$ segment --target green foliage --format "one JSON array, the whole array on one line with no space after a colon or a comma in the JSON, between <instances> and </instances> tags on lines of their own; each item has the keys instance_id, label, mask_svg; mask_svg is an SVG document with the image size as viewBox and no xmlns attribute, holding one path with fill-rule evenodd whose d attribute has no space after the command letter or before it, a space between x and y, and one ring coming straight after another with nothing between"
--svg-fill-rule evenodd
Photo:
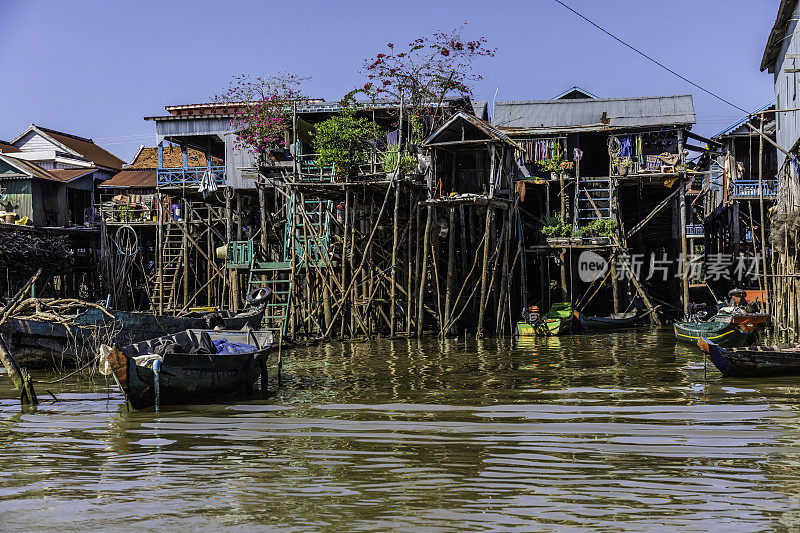
<instances>
[{"instance_id":1,"label":"green foliage","mask_svg":"<svg viewBox=\"0 0 800 533\"><path fill-rule=\"evenodd\" d=\"M319 154L318 165L322 167L334 167L339 175L348 175L357 170L358 165L368 162L368 154L373 148L372 142L381 136L380 128L369 119L357 117L354 102L346 98L341 103L343 107L338 115L332 117L317 125L313 141L315 151Z\"/></svg>"},{"instance_id":2,"label":"green foliage","mask_svg":"<svg viewBox=\"0 0 800 533\"><path fill-rule=\"evenodd\" d=\"M555 143L555 152L551 158L544 160L540 161L538 164L541 170L545 172L562 172L562 163L564 160L558 143Z\"/></svg>"},{"instance_id":3,"label":"green foliage","mask_svg":"<svg viewBox=\"0 0 800 533\"><path fill-rule=\"evenodd\" d=\"M387 151L380 155L380 160L383 166L385 172L393 172L399 168L397 166L399 150L397 144L391 144L387 147ZM417 161L415 157L410 154L403 152L401 159L401 166L400 170L405 173L409 173L415 169L417 165Z\"/></svg>"},{"instance_id":4,"label":"green foliage","mask_svg":"<svg viewBox=\"0 0 800 533\"><path fill-rule=\"evenodd\" d=\"M572 225L563 223L559 215L552 215L554 216L545 217L542 222L542 234L547 238L562 238L577 237L581 236L581 229L573 230Z\"/></svg>"},{"instance_id":5,"label":"green foliage","mask_svg":"<svg viewBox=\"0 0 800 533\"><path fill-rule=\"evenodd\" d=\"M612 219L595 219L583 228L583 235L587 237L611 237L615 232L618 226L616 221Z\"/></svg>"}]
</instances>

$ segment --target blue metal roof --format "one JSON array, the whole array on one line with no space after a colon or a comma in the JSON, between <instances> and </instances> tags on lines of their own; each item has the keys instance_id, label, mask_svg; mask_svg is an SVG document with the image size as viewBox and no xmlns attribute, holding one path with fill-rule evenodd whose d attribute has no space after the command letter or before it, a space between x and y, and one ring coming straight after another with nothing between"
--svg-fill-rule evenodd
<instances>
[{"instance_id":1,"label":"blue metal roof","mask_svg":"<svg viewBox=\"0 0 800 533\"><path fill-rule=\"evenodd\" d=\"M711 137L712 139L726 135L734 131L740 127L748 121L751 115L746 115L733 124L724 129ZM775 105L776 101L777 100L773 99L754 111L753 110L753 114L761 112L766 110L770 107Z\"/></svg>"}]
</instances>

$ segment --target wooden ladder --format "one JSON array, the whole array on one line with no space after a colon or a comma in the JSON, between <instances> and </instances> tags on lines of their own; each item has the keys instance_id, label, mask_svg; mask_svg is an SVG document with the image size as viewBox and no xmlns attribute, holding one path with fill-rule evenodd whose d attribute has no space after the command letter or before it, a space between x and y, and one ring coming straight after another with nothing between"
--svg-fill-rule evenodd
<instances>
[{"instance_id":1,"label":"wooden ladder","mask_svg":"<svg viewBox=\"0 0 800 533\"><path fill-rule=\"evenodd\" d=\"M158 279L158 271L155 275L152 307L156 310L160 308L166 310L175 308L180 275L183 268L183 235L176 223L169 223L164 226L164 232L161 251L161 258L163 269L163 280Z\"/></svg>"},{"instance_id":2,"label":"wooden ladder","mask_svg":"<svg viewBox=\"0 0 800 533\"><path fill-rule=\"evenodd\" d=\"M252 262L248 284L248 292L257 288L267 287L273 290L265 305L265 313L262 327L278 333L283 337L287 325L293 288L293 282L291 268L291 262Z\"/></svg>"}]
</instances>

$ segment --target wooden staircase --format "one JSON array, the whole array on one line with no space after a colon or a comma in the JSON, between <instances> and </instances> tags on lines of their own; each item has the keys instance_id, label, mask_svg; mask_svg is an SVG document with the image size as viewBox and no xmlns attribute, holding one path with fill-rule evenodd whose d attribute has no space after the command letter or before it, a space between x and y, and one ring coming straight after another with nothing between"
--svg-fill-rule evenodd
<instances>
[{"instance_id":1,"label":"wooden staircase","mask_svg":"<svg viewBox=\"0 0 800 533\"><path fill-rule=\"evenodd\" d=\"M154 310L170 310L175 308L177 300L177 293L180 277L183 267L183 238L181 230L176 223L169 223L164 226L160 260L162 264L163 274L163 280L158 279L159 274L156 272L153 286L154 288L151 305Z\"/></svg>"}]
</instances>

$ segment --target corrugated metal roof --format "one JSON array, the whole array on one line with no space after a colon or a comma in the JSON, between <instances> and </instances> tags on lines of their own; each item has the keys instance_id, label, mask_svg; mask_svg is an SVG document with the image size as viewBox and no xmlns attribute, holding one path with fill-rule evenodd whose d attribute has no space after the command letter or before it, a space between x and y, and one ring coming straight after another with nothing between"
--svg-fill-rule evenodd
<instances>
[{"instance_id":1,"label":"corrugated metal roof","mask_svg":"<svg viewBox=\"0 0 800 533\"><path fill-rule=\"evenodd\" d=\"M114 169L120 169L124 163L123 161L106 150L95 144L92 140L38 126L38 129L44 132L60 143L84 157L88 160L98 165Z\"/></svg>"},{"instance_id":2,"label":"corrugated metal roof","mask_svg":"<svg viewBox=\"0 0 800 533\"><path fill-rule=\"evenodd\" d=\"M784 37L788 29L788 25L791 20L792 16L797 4L797 0L781 0L778 10L775 22L770 33L761 62L760 69L762 71L769 69L769 73L774 71L774 64L784 44Z\"/></svg>"},{"instance_id":3,"label":"corrugated metal roof","mask_svg":"<svg viewBox=\"0 0 800 533\"><path fill-rule=\"evenodd\" d=\"M552 100L567 99L578 99L581 97L577 95L582 95L586 98L599 98L595 95L585 90L578 86L574 86L566 90L553 97Z\"/></svg>"},{"instance_id":4,"label":"corrugated metal roof","mask_svg":"<svg viewBox=\"0 0 800 533\"><path fill-rule=\"evenodd\" d=\"M206 118L233 118L233 108L240 104L194 104L185 106L168 106L167 108L172 114L160 116L145 116L144 120L164 121L169 120L188 120ZM312 100L297 107L297 114L314 113L331 113L340 111L342 106L340 101ZM356 106L360 111L391 109L399 108L399 101L391 100L377 100L373 101L356 101ZM439 104L443 108L453 107L463 100L459 98L447 98L440 103L431 101L425 105L436 108ZM174 114L172 110L196 110L197 114Z\"/></svg>"},{"instance_id":5,"label":"corrugated metal roof","mask_svg":"<svg viewBox=\"0 0 800 533\"><path fill-rule=\"evenodd\" d=\"M485 101L476 101L472 102L473 112L475 116L484 121L488 120L488 103Z\"/></svg>"},{"instance_id":6,"label":"corrugated metal roof","mask_svg":"<svg viewBox=\"0 0 800 533\"><path fill-rule=\"evenodd\" d=\"M727 135L737 129L751 119L751 115L746 115L737 121L726 128L717 133L710 138L714 139L723 136ZM753 114L755 114L767 110L775 105L775 99L774 99L754 111Z\"/></svg>"},{"instance_id":7,"label":"corrugated metal roof","mask_svg":"<svg viewBox=\"0 0 800 533\"><path fill-rule=\"evenodd\" d=\"M488 137L488 139L480 139L481 143L487 140L503 142L517 149L521 149L507 134L497 129L487 122L480 119L463 111L460 111L454 115L444 124L423 141L423 145L428 146L435 145L439 142L454 143L461 142L468 143L473 143L477 140L472 138L460 141L456 140L436 141L439 137L448 132L452 135L452 128L460 121L465 121L475 127ZM463 127L455 132L457 137L459 132L463 131Z\"/></svg>"},{"instance_id":8,"label":"corrugated metal roof","mask_svg":"<svg viewBox=\"0 0 800 533\"><path fill-rule=\"evenodd\" d=\"M97 169L92 168L88 169L58 169L48 170L49 175L50 174L60 181L69 182L95 172Z\"/></svg>"},{"instance_id":9,"label":"corrugated metal roof","mask_svg":"<svg viewBox=\"0 0 800 533\"><path fill-rule=\"evenodd\" d=\"M99 185L100 188L156 188L157 175L156 170L150 169L131 169L129 170L124 170Z\"/></svg>"},{"instance_id":10,"label":"corrugated metal roof","mask_svg":"<svg viewBox=\"0 0 800 533\"><path fill-rule=\"evenodd\" d=\"M598 99L582 99L496 102L493 119L493 126L507 128L558 129L595 127L618 128L630 128L669 125L690 125L696 122L691 94L668 96ZM608 122L603 121L604 114Z\"/></svg>"},{"instance_id":11,"label":"corrugated metal roof","mask_svg":"<svg viewBox=\"0 0 800 533\"><path fill-rule=\"evenodd\" d=\"M0 140L0 153L11 153L20 152L20 150L15 146L8 142Z\"/></svg>"},{"instance_id":12,"label":"corrugated metal roof","mask_svg":"<svg viewBox=\"0 0 800 533\"><path fill-rule=\"evenodd\" d=\"M60 181L62 180L54 176L48 171L26 160L15 158L8 154L2 154L0 158L4 160L9 164L22 171L29 176L50 181Z\"/></svg>"}]
</instances>

